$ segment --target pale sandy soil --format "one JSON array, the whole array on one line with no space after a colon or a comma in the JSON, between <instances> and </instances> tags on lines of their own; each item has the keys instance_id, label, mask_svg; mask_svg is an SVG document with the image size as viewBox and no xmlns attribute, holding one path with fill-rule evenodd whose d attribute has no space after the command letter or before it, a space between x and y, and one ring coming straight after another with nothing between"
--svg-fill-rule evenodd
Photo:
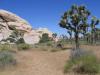
<instances>
[{"instance_id":1,"label":"pale sandy soil","mask_svg":"<svg viewBox=\"0 0 100 75\"><path fill-rule=\"evenodd\" d=\"M30 50L32 51L20 51L16 54L17 62L18 60L18 65L14 67L0 72L0 75L64 75L63 72L64 65L66 62L66 60L68 60L70 52L69 50L63 51L54 52L42 51Z\"/></svg>"},{"instance_id":2,"label":"pale sandy soil","mask_svg":"<svg viewBox=\"0 0 100 75\"><path fill-rule=\"evenodd\" d=\"M70 50L61 51L55 52L44 51L38 50L30 50L28 51L18 51L16 54L16 58L18 62L18 65L14 67L10 67L9 69L3 70L0 71L0 75L64 75L63 71L64 67L64 65L69 58L70 54ZM99 59L100 57L100 46L90 46L82 45L81 47L85 49L93 51L98 57ZM68 74L65 75L77 75L79 74L70 73Z\"/></svg>"}]
</instances>

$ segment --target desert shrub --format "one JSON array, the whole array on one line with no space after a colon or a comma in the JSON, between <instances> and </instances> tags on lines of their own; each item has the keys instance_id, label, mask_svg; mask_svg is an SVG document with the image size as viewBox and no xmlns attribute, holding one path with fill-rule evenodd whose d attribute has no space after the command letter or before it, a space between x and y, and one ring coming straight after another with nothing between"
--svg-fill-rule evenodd
<instances>
[{"instance_id":1,"label":"desert shrub","mask_svg":"<svg viewBox=\"0 0 100 75\"><path fill-rule=\"evenodd\" d=\"M59 48L61 48L62 50L63 46L61 43L58 43L56 47Z\"/></svg>"},{"instance_id":2,"label":"desert shrub","mask_svg":"<svg viewBox=\"0 0 100 75\"><path fill-rule=\"evenodd\" d=\"M18 50L26 50L30 49L30 45L28 44L18 44L17 46Z\"/></svg>"},{"instance_id":3,"label":"desert shrub","mask_svg":"<svg viewBox=\"0 0 100 75\"><path fill-rule=\"evenodd\" d=\"M70 57L71 59L75 59L85 55L91 55L91 53L94 54L92 52L88 51L87 51L83 49L78 48L77 51L74 47L71 51L71 56Z\"/></svg>"},{"instance_id":4,"label":"desert shrub","mask_svg":"<svg viewBox=\"0 0 100 75\"><path fill-rule=\"evenodd\" d=\"M54 45L51 43L53 42L49 42L45 45L50 46Z\"/></svg>"},{"instance_id":5,"label":"desert shrub","mask_svg":"<svg viewBox=\"0 0 100 75\"><path fill-rule=\"evenodd\" d=\"M48 35L49 34L46 33L42 34L42 38L41 36L40 39L39 43L45 43L52 40Z\"/></svg>"},{"instance_id":6,"label":"desert shrub","mask_svg":"<svg viewBox=\"0 0 100 75\"><path fill-rule=\"evenodd\" d=\"M80 51L82 55L77 56L79 55L75 55L72 57L70 59L65 66L64 71L65 73L71 71L78 73L94 74L97 73L100 71L100 62L99 61L94 54L86 52L88 53L85 52L82 52ZM75 52L75 54L76 54L76 53ZM87 54L84 54L85 53Z\"/></svg>"},{"instance_id":7,"label":"desert shrub","mask_svg":"<svg viewBox=\"0 0 100 75\"><path fill-rule=\"evenodd\" d=\"M16 65L16 61L11 52L7 51L1 51L0 54L0 68L2 68L13 65Z\"/></svg>"},{"instance_id":8,"label":"desert shrub","mask_svg":"<svg viewBox=\"0 0 100 75\"><path fill-rule=\"evenodd\" d=\"M34 46L35 48L44 47L53 47L54 43L53 41L48 41L48 42L35 44Z\"/></svg>"},{"instance_id":9,"label":"desert shrub","mask_svg":"<svg viewBox=\"0 0 100 75\"><path fill-rule=\"evenodd\" d=\"M11 47L10 44L1 44L0 47L0 51L9 51L13 49Z\"/></svg>"},{"instance_id":10,"label":"desert shrub","mask_svg":"<svg viewBox=\"0 0 100 75\"><path fill-rule=\"evenodd\" d=\"M49 51L53 52L57 52L59 50L55 48L53 48Z\"/></svg>"},{"instance_id":11,"label":"desert shrub","mask_svg":"<svg viewBox=\"0 0 100 75\"><path fill-rule=\"evenodd\" d=\"M50 41L45 43L47 45L45 46L56 47L56 43L54 41Z\"/></svg>"},{"instance_id":12,"label":"desert shrub","mask_svg":"<svg viewBox=\"0 0 100 75\"><path fill-rule=\"evenodd\" d=\"M17 40L16 43L17 44L21 44L25 43L24 39L22 38L21 38Z\"/></svg>"}]
</instances>

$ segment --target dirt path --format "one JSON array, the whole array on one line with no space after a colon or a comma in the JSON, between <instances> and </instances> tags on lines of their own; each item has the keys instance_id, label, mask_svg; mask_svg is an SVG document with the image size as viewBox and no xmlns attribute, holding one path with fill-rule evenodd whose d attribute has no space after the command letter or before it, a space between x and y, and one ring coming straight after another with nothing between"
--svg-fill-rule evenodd
<instances>
[{"instance_id":1,"label":"dirt path","mask_svg":"<svg viewBox=\"0 0 100 75\"><path fill-rule=\"evenodd\" d=\"M40 51L21 51L17 53L17 58L18 64L15 68L1 72L0 71L0 75L64 75L63 72L63 67L65 63L68 58L69 54L69 50L65 51L54 52Z\"/></svg>"}]
</instances>

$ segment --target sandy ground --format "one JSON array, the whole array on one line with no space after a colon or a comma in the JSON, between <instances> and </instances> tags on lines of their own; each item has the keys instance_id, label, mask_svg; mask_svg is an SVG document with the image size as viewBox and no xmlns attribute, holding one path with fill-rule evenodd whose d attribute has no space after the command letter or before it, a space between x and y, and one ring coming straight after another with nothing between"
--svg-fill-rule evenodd
<instances>
[{"instance_id":1,"label":"sandy ground","mask_svg":"<svg viewBox=\"0 0 100 75\"><path fill-rule=\"evenodd\" d=\"M0 71L0 75L64 75L63 71L64 67L64 65L69 58L70 52L69 48L68 50L55 52L44 51L38 50L33 50L23 51L19 51L16 53L16 57L18 64L18 65L14 67L10 67L9 69L3 70ZM88 46L84 45L80 47L82 47L82 48L93 51L97 56L99 59L100 57L100 46ZM66 74L69 75L78 75L76 74L70 73L72 74Z\"/></svg>"},{"instance_id":2,"label":"sandy ground","mask_svg":"<svg viewBox=\"0 0 100 75\"><path fill-rule=\"evenodd\" d=\"M12 68L8 69L4 71L2 71L1 70L0 75L64 75L63 72L64 65L66 62L66 60L70 57L68 57L70 53L70 52L69 50L63 51L54 52L42 51L30 50L32 51L20 51L16 54L16 58L18 62L18 65Z\"/></svg>"}]
</instances>

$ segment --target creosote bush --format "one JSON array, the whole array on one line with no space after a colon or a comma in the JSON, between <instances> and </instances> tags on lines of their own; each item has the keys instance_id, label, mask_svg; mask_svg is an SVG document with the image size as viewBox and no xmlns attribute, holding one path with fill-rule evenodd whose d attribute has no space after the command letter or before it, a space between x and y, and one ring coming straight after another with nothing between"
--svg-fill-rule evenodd
<instances>
[{"instance_id":1,"label":"creosote bush","mask_svg":"<svg viewBox=\"0 0 100 75\"><path fill-rule=\"evenodd\" d=\"M12 66L16 65L16 60L13 56L11 52L7 51L1 51L0 54L0 69L10 66Z\"/></svg>"},{"instance_id":2,"label":"creosote bush","mask_svg":"<svg viewBox=\"0 0 100 75\"><path fill-rule=\"evenodd\" d=\"M79 53L81 54L79 55L76 53L75 52L73 56L72 54L72 56L65 66L64 71L66 73L71 71L72 72L86 74L94 74L99 73L100 69L100 62L96 57L94 54L87 52L83 51L85 52L80 51Z\"/></svg>"},{"instance_id":3,"label":"creosote bush","mask_svg":"<svg viewBox=\"0 0 100 75\"><path fill-rule=\"evenodd\" d=\"M0 47L0 51L8 51L12 50L12 48L10 44L1 44Z\"/></svg>"},{"instance_id":4,"label":"creosote bush","mask_svg":"<svg viewBox=\"0 0 100 75\"><path fill-rule=\"evenodd\" d=\"M18 44L17 46L18 50L26 50L30 49L30 45L28 44Z\"/></svg>"},{"instance_id":5,"label":"creosote bush","mask_svg":"<svg viewBox=\"0 0 100 75\"><path fill-rule=\"evenodd\" d=\"M51 41L52 41L52 40L47 33L43 33L45 34L42 34L42 38L41 36L40 39L39 43L45 43Z\"/></svg>"}]
</instances>

